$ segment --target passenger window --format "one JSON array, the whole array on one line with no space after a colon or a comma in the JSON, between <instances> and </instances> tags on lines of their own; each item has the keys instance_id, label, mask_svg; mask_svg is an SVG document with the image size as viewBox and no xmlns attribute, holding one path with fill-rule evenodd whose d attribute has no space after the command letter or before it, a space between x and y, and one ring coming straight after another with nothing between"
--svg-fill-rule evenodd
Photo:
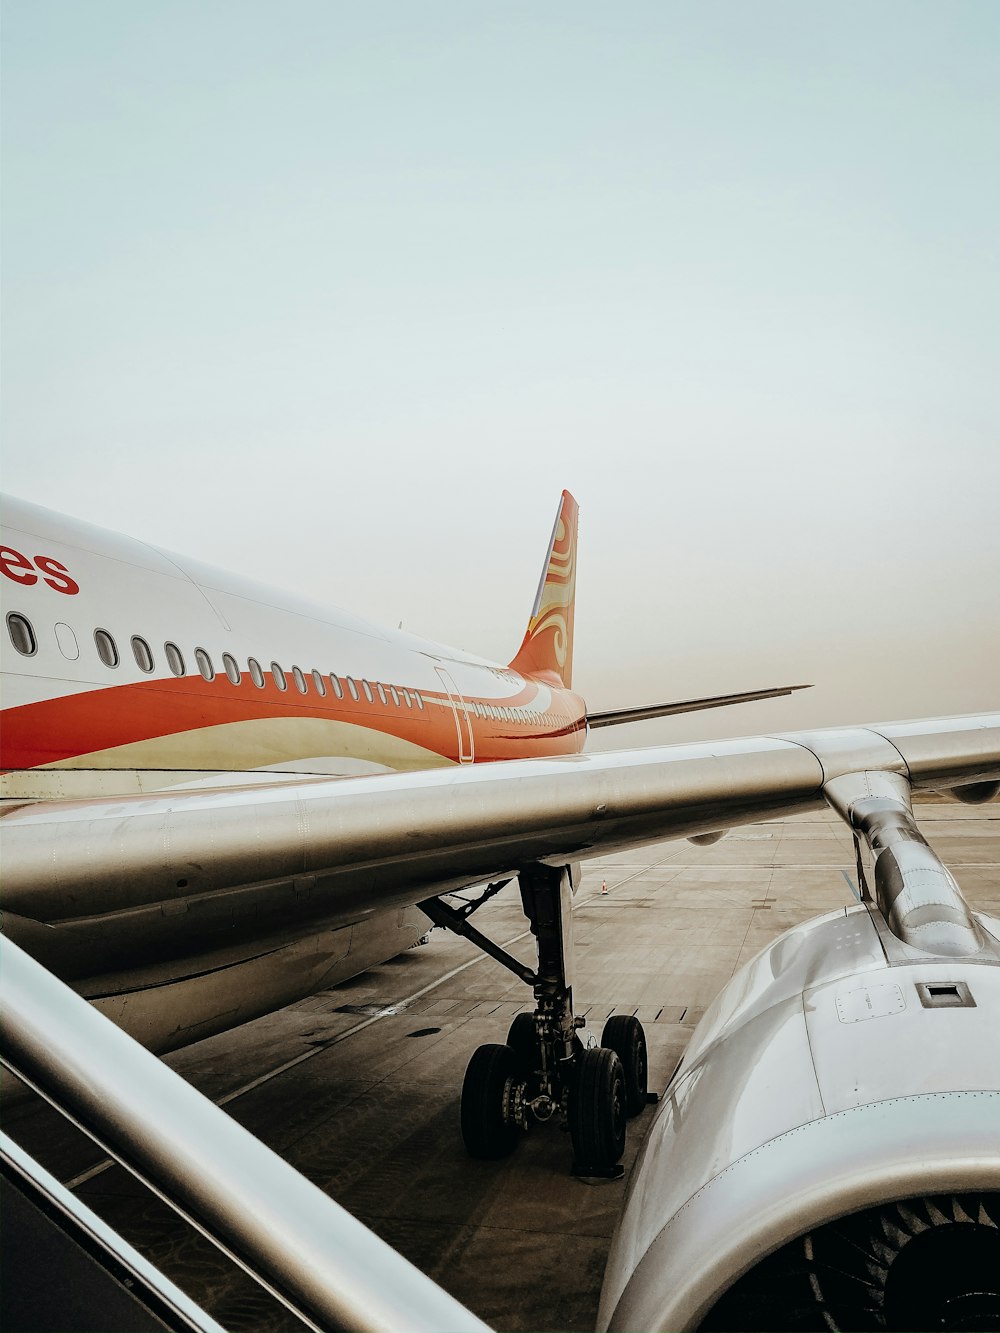
<instances>
[{"instance_id":1,"label":"passenger window","mask_svg":"<svg viewBox=\"0 0 1000 1333\"><path fill-rule=\"evenodd\" d=\"M381 683L376 683L376 690L380 701L383 705L387 705L387 697L385 689Z\"/></svg>"},{"instance_id":2,"label":"passenger window","mask_svg":"<svg viewBox=\"0 0 1000 1333\"><path fill-rule=\"evenodd\" d=\"M395 687L391 685L389 687L389 693L395 706L400 708L400 697Z\"/></svg>"},{"instance_id":3,"label":"passenger window","mask_svg":"<svg viewBox=\"0 0 1000 1333\"><path fill-rule=\"evenodd\" d=\"M256 659L250 657L248 660L248 670L254 685L258 688L263 688L265 684L264 674L260 665Z\"/></svg>"},{"instance_id":4,"label":"passenger window","mask_svg":"<svg viewBox=\"0 0 1000 1333\"><path fill-rule=\"evenodd\" d=\"M55 625L55 637L61 653L67 660L76 661L79 657L79 646L74 630L68 625L61 622Z\"/></svg>"},{"instance_id":5,"label":"passenger window","mask_svg":"<svg viewBox=\"0 0 1000 1333\"><path fill-rule=\"evenodd\" d=\"M241 684L241 672L234 658L228 653L222 654L222 662L227 676L232 684L237 685Z\"/></svg>"},{"instance_id":6,"label":"passenger window","mask_svg":"<svg viewBox=\"0 0 1000 1333\"><path fill-rule=\"evenodd\" d=\"M6 617L9 637L15 650L22 655L33 656L37 650L37 644L32 627L27 618L17 613L11 612Z\"/></svg>"},{"instance_id":7,"label":"passenger window","mask_svg":"<svg viewBox=\"0 0 1000 1333\"><path fill-rule=\"evenodd\" d=\"M297 666L292 666L292 674L296 687L300 693L305 694L307 691L307 686L302 670Z\"/></svg>"},{"instance_id":8,"label":"passenger window","mask_svg":"<svg viewBox=\"0 0 1000 1333\"><path fill-rule=\"evenodd\" d=\"M183 656L177 645L172 642L164 642L164 651L169 668L173 675L180 678L186 674L186 668Z\"/></svg>"},{"instance_id":9,"label":"passenger window","mask_svg":"<svg viewBox=\"0 0 1000 1333\"><path fill-rule=\"evenodd\" d=\"M119 663L119 654L114 640L108 632L102 629L96 629L94 635L95 642L100 659L108 667L116 667Z\"/></svg>"},{"instance_id":10,"label":"passenger window","mask_svg":"<svg viewBox=\"0 0 1000 1333\"><path fill-rule=\"evenodd\" d=\"M275 685L279 690L284 691L288 688L284 672L280 665L272 660L271 665L271 670Z\"/></svg>"},{"instance_id":11,"label":"passenger window","mask_svg":"<svg viewBox=\"0 0 1000 1333\"><path fill-rule=\"evenodd\" d=\"M151 651L147 642L139 636L132 636L131 644L136 663L143 672L150 673L154 670L154 661Z\"/></svg>"},{"instance_id":12,"label":"passenger window","mask_svg":"<svg viewBox=\"0 0 1000 1333\"><path fill-rule=\"evenodd\" d=\"M330 673L329 677L335 697L338 699L343 699L343 688L339 679L334 673Z\"/></svg>"},{"instance_id":13,"label":"passenger window","mask_svg":"<svg viewBox=\"0 0 1000 1333\"><path fill-rule=\"evenodd\" d=\"M405 687L401 689L403 700L407 708L412 708L412 700L409 692Z\"/></svg>"},{"instance_id":14,"label":"passenger window","mask_svg":"<svg viewBox=\"0 0 1000 1333\"><path fill-rule=\"evenodd\" d=\"M195 648L195 656L198 667L201 674L206 681L212 681L215 676L215 670L211 659L207 651L200 647Z\"/></svg>"},{"instance_id":15,"label":"passenger window","mask_svg":"<svg viewBox=\"0 0 1000 1333\"><path fill-rule=\"evenodd\" d=\"M321 696L325 696L327 692L326 684L322 675L318 670L314 669L312 675L317 693Z\"/></svg>"},{"instance_id":16,"label":"passenger window","mask_svg":"<svg viewBox=\"0 0 1000 1333\"><path fill-rule=\"evenodd\" d=\"M367 680L362 679L361 683L362 689L368 702L373 704L374 698L370 685Z\"/></svg>"},{"instance_id":17,"label":"passenger window","mask_svg":"<svg viewBox=\"0 0 1000 1333\"><path fill-rule=\"evenodd\" d=\"M355 701L359 701L359 695L357 687L352 677L346 675L345 679L350 695Z\"/></svg>"},{"instance_id":18,"label":"passenger window","mask_svg":"<svg viewBox=\"0 0 1000 1333\"><path fill-rule=\"evenodd\" d=\"M418 709L423 710L424 708L424 703L421 694L418 690L414 690L414 696Z\"/></svg>"}]
</instances>

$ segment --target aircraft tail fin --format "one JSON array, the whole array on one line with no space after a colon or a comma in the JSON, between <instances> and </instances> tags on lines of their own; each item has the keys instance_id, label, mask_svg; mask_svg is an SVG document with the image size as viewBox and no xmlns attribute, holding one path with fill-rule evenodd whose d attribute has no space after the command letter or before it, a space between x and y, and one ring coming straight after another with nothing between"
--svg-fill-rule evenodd
<instances>
[{"instance_id":1,"label":"aircraft tail fin","mask_svg":"<svg viewBox=\"0 0 1000 1333\"><path fill-rule=\"evenodd\" d=\"M523 675L547 678L551 683L571 688L572 678L573 642L578 516L578 504L571 494L564 490L561 499L527 630L520 648L509 666Z\"/></svg>"}]
</instances>

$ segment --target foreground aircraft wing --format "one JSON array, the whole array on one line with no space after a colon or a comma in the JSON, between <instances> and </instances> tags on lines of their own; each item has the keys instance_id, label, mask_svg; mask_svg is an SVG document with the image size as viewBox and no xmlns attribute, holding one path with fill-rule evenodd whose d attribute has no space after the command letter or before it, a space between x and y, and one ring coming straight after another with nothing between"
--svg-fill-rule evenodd
<instances>
[{"instance_id":1,"label":"foreground aircraft wing","mask_svg":"<svg viewBox=\"0 0 1000 1333\"><path fill-rule=\"evenodd\" d=\"M956 788L1000 780L1000 713L486 765L343 780L309 779L253 788L203 790L77 802L43 802L11 808L3 816L5 932L64 978L81 978L123 969L128 958L155 960L258 932L302 931L308 923L339 926L506 874L537 861L557 865L667 837L686 837L823 807L825 786L843 774L879 771L900 774L915 788ZM972 797L990 795L989 788L966 788Z\"/></svg>"},{"instance_id":2,"label":"foreground aircraft wing","mask_svg":"<svg viewBox=\"0 0 1000 1333\"><path fill-rule=\"evenodd\" d=\"M587 726L592 729L729 706L740 703L769 699L787 695L799 690L812 688L812 685L792 685L685 700L647 706L588 712Z\"/></svg>"},{"instance_id":3,"label":"foreground aircraft wing","mask_svg":"<svg viewBox=\"0 0 1000 1333\"><path fill-rule=\"evenodd\" d=\"M833 913L816 936L807 926L760 957L757 973L739 973L688 1051L686 1070L661 1103L608 1264L599 1328L746 1328L764 1289L775 1294L762 1328L801 1324L802 1236L847 1252L836 1220L882 1199L925 1214L941 1191L954 1192L954 1229L924 1268L961 1275L938 1290L972 1321L995 1291L992 1218L969 1201L1000 1183L994 1081L984 1060L995 1016L995 943L966 911L957 888L909 819L909 789L945 788L975 802L1000 790L1000 715L994 714L332 781L321 777L267 786L10 807L4 815L5 932L124 1027L147 1040L134 1008L168 1009L177 957L188 950L190 988L217 978L220 1026L230 1026L252 983L225 989L225 978L247 965L247 940L295 971L303 961L282 962L281 931L323 953L323 926L351 937L357 923L468 885L516 873L538 946L538 1016L528 1017L549 1070L549 1103L566 1101L575 1161L582 1175L608 1175L625 1150L624 1110L635 1080L645 1104L645 1044L627 1049L628 1085L616 1038L642 1029L633 1016L564 1060L577 1030L563 949L571 889L563 866L585 856L831 806L879 853L874 876L880 912ZM14 951L12 1064L111 1145L125 1145L164 1197L195 1201L191 1214L254 1272L280 1278L271 1290L321 1299L334 1313L313 1326L394 1329L403 1323L396 1273L385 1256L345 1269L343 1253L369 1253L369 1240L344 1228L316 1192L265 1153L249 1159L215 1114L171 1098L168 1069L148 1074L123 1051L121 1032L95 1038L107 1057L97 1074L85 1034L99 1014L38 993L50 976ZM472 1054L461 1099L462 1139L476 1158L503 1157L524 1125L511 1112L528 1088L511 1044L488 1043ZM473 1327L444 1297L425 1290L412 1299L415 1328ZM909 1251L887 1280L896 1251L884 1247L883 1286L892 1293L913 1284ZM790 1253L786 1270L763 1269L744 1297L736 1280L776 1253ZM949 1264L950 1241L978 1217L979 1232L961 1242L969 1266ZM703 1318L733 1288L737 1305L727 1322ZM398 1297L388 1315L371 1317L370 1291ZM941 1052L952 1049L964 1058L927 1083ZM860 1251L859 1291L873 1290L867 1247ZM906 1007L901 986L907 977L924 997ZM933 1026L945 1010L969 1028ZM887 953L875 921L893 921ZM890 1214L876 1234L894 1236Z\"/></svg>"}]
</instances>

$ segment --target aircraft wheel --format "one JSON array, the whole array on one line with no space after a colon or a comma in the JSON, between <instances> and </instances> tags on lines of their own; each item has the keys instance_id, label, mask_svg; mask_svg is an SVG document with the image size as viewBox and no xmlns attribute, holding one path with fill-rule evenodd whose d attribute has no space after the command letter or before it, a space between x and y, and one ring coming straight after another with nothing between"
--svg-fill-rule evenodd
<instances>
[{"instance_id":1,"label":"aircraft wheel","mask_svg":"<svg viewBox=\"0 0 1000 1333\"><path fill-rule=\"evenodd\" d=\"M506 1043L514 1052L526 1072L533 1072L538 1062L539 1049L533 1013L524 1012L515 1016L507 1035Z\"/></svg>"},{"instance_id":2,"label":"aircraft wheel","mask_svg":"<svg viewBox=\"0 0 1000 1333\"><path fill-rule=\"evenodd\" d=\"M640 1113L647 1104L647 1076L648 1068L646 1040L642 1024L636 1017L629 1015L614 1015L606 1023L602 1033L601 1046L610 1048L618 1055L623 1067L625 1081L627 1114L631 1117Z\"/></svg>"},{"instance_id":3,"label":"aircraft wheel","mask_svg":"<svg viewBox=\"0 0 1000 1333\"><path fill-rule=\"evenodd\" d=\"M508 1045L486 1044L476 1049L467 1067L461 1098L461 1130L468 1154L477 1159L496 1160L511 1154L519 1135L519 1128L512 1114L513 1092L521 1072L515 1052Z\"/></svg>"},{"instance_id":4,"label":"aircraft wheel","mask_svg":"<svg viewBox=\"0 0 1000 1333\"><path fill-rule=\"evenodd\" d=\"M581 1169L592 1168L603 1171L615 1166L623 1155L626 1135L626 1098L625 1077L621 1062L616 1053L607 1047L594 1047L581 1052L569 1104L569 1124L577 1166Z\"/></svg>"}]
</instances>

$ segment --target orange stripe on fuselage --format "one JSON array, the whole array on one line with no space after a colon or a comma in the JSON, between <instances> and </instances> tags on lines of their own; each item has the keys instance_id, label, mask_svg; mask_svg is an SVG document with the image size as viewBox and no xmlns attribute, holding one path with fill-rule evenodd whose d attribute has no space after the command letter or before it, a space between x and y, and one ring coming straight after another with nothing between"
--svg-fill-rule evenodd
<instances>
[{"instance_id":1,"label":"orange stripe on fuselage","mask_svg":"<svg viewBox=\"0 0 1000 1333\"><path fill-rule=\"evenodd\" d=\"M291 717L314 717L348 722L413 743L458 762L458 742L452 709L446 695L421 690L426 707L373 703L317 695L311 685L308 696L300 695L290 681L288 691L281 692L269 677L260 691L247 680L235 687L224 676L211 682L186 677L138 682L50 699L3 710L0 734L0 768L8 771L57 764L120 746L234 722ZM479 718L469 711L477 761L579 752L585 736L583 701L569 692L551 691L559 709L550 710L551 722L543 727L522 720L507 722ZM528 681L525 690L505 700L466 700L508 708L525 706L536 693Z\"/></svg>"}]
</instances>

